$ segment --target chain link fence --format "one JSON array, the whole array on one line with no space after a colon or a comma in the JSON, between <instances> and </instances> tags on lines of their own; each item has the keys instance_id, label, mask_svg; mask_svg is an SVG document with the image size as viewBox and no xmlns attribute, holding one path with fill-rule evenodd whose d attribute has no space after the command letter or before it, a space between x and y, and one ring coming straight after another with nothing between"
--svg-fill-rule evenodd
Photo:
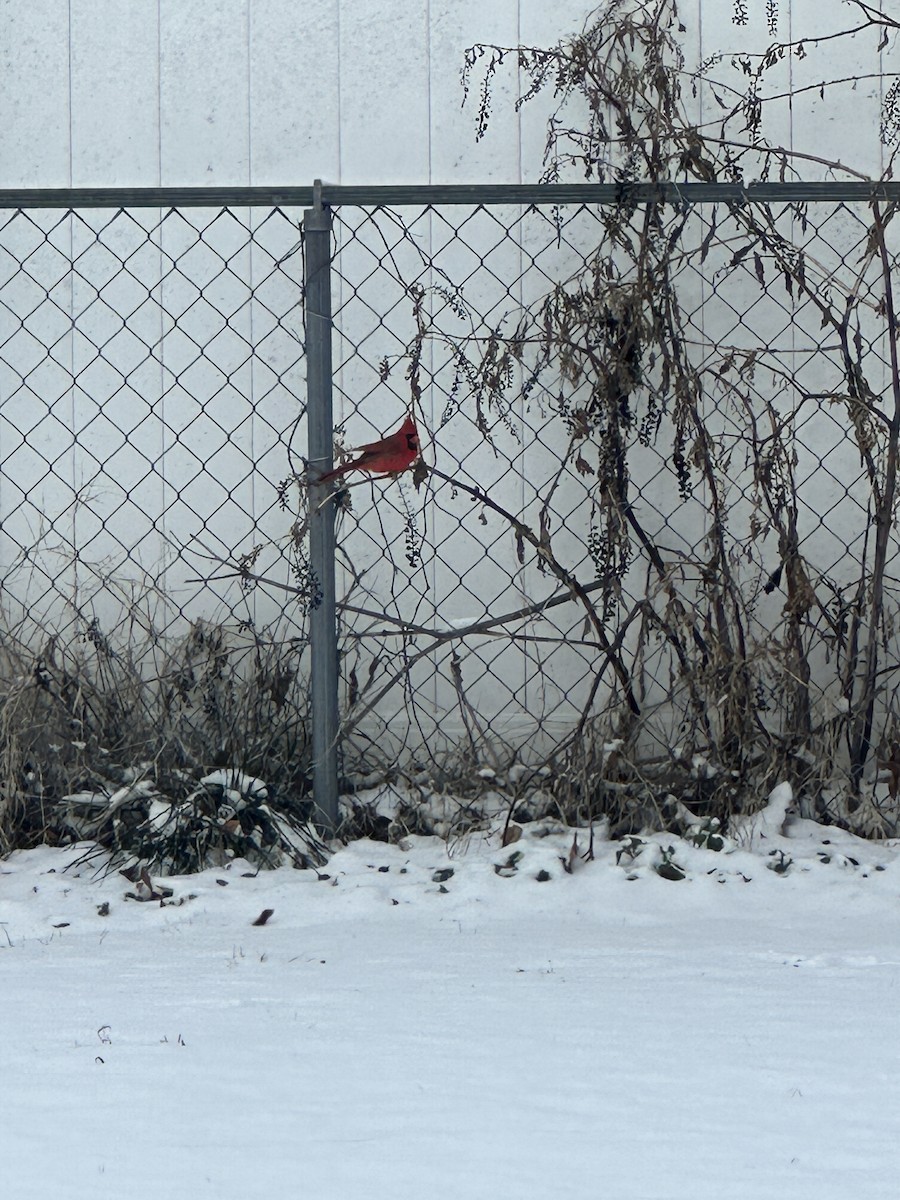
<instances>
[{"instance_id":1,"label":"chain link fence","mask_svg":"<svg viewBox=\"0 0 900 1200\"><path fill-rule=\"evenodd\" d=\"M307 462L304 284L299 207L257 193L253 207L145 207L8 207L0 222L0 552L7 637L46 660L48 639L121 654L143 638L148 678L185 670L160 649L174 640L234 637L264 698L262 724L290 709L295 730L306 725L309 619L318 610L323 565L309 558L309 528L335 518L340 730L329 733L343 781L353 784L399 767L427 781L555 788L557 800L600 811L674 797L739 809L744 790L789 777L810 806L891 823L897 786L895 508L900 418L893 304L893 198L884 191L767 186L766 191L697 185L692 188L459 190L331 189L332 382L338 450L381 438L412 412L421 434L423 469L384 481L357 477L311 504L309 486L325 463ZM234 708L228 754L248 754ZM313 758L304 732L293 745L306 779Z\"/></svg>"},{"instance_id":2,"label":"chain link fence","mask_svg":"<svg viewBox=\"0 0 900 1200\"><path fill-rule=\"evenodd\" d=\"M226 558L255 538L283 536L277 486L290 468L290 440L306 397L301 309L302 270L297 220L278 210L133 209L8 209L2 220L0 479L5 602L11 629L29 637L48 628L64 636L95 619L110 632L122 618L120 595L153 597L155 629L163 635L182 619L255 616L253 609L234 587L196 582L198 564L186 554L202 543Z\"/></svg>"}]
</instances>

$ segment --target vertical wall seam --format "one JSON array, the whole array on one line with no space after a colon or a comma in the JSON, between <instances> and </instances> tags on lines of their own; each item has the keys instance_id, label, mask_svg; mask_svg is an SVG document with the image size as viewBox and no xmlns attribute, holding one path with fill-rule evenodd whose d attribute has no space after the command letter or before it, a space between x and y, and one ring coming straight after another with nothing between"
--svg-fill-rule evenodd
<instances>
[{"instance_id":1,"label":"vertical wall seam","mask_svg":"<svg viewBox=\"0 0 900 1200\"><path fill-rule=\"evenodd\" d=\"M68 148L69 152L68 175L69 186L74 187L73 163L74 157L73 101L73 58L72 35L73 31L72 12L72 0L68 0L67 8L68 26L67 32L68 50Z\"/></svg>"},{"instance_id":2,"label":"vertical wall seam","mask_svg":"<svg viewBox=\"0 0 900 1200\"><path fill-rule=\"evenodd\" d=\"M432 22L431 1L426 1L426 69L428 182L433 184L433 121L432 70L433 65L432 46ZM429 411L430 433L434 433L436 424L434 398L434 346L429 338L428 347L429 389ZM428 280L430 289L434 281L434 208L428 207ZM430 572L425 569L423 556L423 577L433 597L437 595L437 554L432 555ZM430 524L427 507L428 499L434 493L426 492L423 507L423 548ZM433 672L430 691L433 705L437 711L437 672ZM425 416L424 412L416 415L417 419Z\"/></svg>"},{"instance_id":3,"label":"vertical wall seam","mask_svg":"<svg viewBox=\"0 0 900 1200\"><path fill-rule=\"evenodd\" d=\"M162 14L161 10L162 0L157 0L157 82L157 178L158 186L162 186L162 61L162 36L161 32L162 20Z\"/></svg>"},{"instance_id":4,"label":"vertical wall seam","mask_svg":"<svg viewBox=\"0 0 900 1200\"><path fill-rule=\"evenodd\" d=\"M247 137L247 185L252 187L253 177L252 107L252 0L245 0L246 73L247 123L246 131Z\"/></svg>"},{"instance_id":5,"label":"vertical wall seam","mask_svg":"<svg viewBox=\"0 0 900 1200\"><path fill-rule=\"evenodd\" d=\"M253 528L257 530L260 513L257 489L257 421L255 388L256 368L256 348L254 330L255 290L254 261L254 235L257 218L254 208L247 208L246 213L246 223L250 236L248 248L248 267L250 286L248 305L248 330L250 354L249 364L248 397L250 408L250 461L254 466L250 482L250 505ZM245 0L247 103L247 184L253 186L253 107L252 0ZM256 590L248 599L248 605L255 621L257 614ZM265 214L260 214L260 224L265 220Z\"/></svg>"},{"instance_id":6,"label":"vertical wall seam","mask_svg":"<svg viewBox=\"0 0 900 1200\"><path fill-rule=\"evenodd\" d=\"M527 205L518 205L518 231L515 239L518 265L517 301L521 311L524 300L524 273L523 228ZM516 178L519 183L523 183L523 117L524 109L520 108L516 114ZM525 512L527 502L526 489L527 467L526 449L523 444L518 454L521 468L518 474L518 499L520 512ZM529 589L526 572L529 568L520 565L510 579L511 587L523 600L527 599ZM514 696L521 696L523 708L528 704L528 679L524 661L520 661L515 681L516 689ZM523 39L522 10L523 0L517 0L515 15L515 31L514 46L521 47ZM515 71L515 101L522 96L522 69L517 55ZM517 416L520 424L524 424L525 409L524 399L519 395Z\"/></svg>"},{"instance_id":7,"label":"vertical wall seam","mask_svg":"<svg viewBox=\"0 0 900 1200\"><path fill-rule=\"evenodd\" d=\"M158 365L159 393L154 409L160 422L158 472L160 482L161 512L158 524L158 530L161 542L157 579L161 588L165 588L164 578L171 561L168 533L168 520L166 462L167 439L164 354L165 334L164 292L163 281L164 266L162 208L156 210L157 251L159 283L156 287L159 313ZM162 0L157 0L157 38L157 177L159 186L163 186L163 126L162 91Z\"/></svg>"},{"instance_id":8,"label":"vertical wall seam","mask_svg":"<svg viewBox=\"0 0 900 1200\"><path fill-rule=\"evenodd\" d=\"M341 183L343 178L343 162L342 129L343 116L342 111L342 56L341 51L342 47L341 40L342 29L341 18L341 0L334 0L335 6L336 34L337 129L337 153L338 175L337 183Z\"/></svg>"},{"instance_id":9,"label":"vertical wall seam","mask_svg":"<svg viewBox=\"0 0 900 1200\"><path fill-rule=\"evenodd\" d=\"M76 547L78 497L77 476L78 441L76 427L76 388L75 365L76 338L75 317L75 258L74 217L70 213L68 221L69 263L69 315L71 324L69 346L69 368L71 383L69 402L69 416L71 443L71 482L73 497L71 520L71 544ZM72 0L67 1L68 127L68 179L70 187L74 186L73 60L73 23ZM78 612L78 564L76 558L73 564L73 603Z\"/></svg>"},{"instance_id":10,"label":"vertical wall seam","mask_svg":"<svg viewBox=\"0 0 900 1200\"><path fill-rule=\"evenodd\" d=\"M523 109L519 109L517 115L516 129L517 179L520 183L524 182L523 177L523 146L522 129ZM515 46L522 46L522 0L518 0L516 8L516 25ZM521 76L522 69L517 58L516 71L516 101L522 95Z\"/></svg>"},{"instance_id":11,"label":"vertical wall seam","mask_svg":"<svg viewBox=\"0 0 900 1200\"><path fill-rule=\"evenodd\" d=\"M426 95L427 117L427 146L428 180L429 185L433 182L433 129L432 122L433 118L432 103L432 35L431 4L430 0L426 0L425 16L426 24L425 54L426 62Z\"/></svg>"}]
</instances>

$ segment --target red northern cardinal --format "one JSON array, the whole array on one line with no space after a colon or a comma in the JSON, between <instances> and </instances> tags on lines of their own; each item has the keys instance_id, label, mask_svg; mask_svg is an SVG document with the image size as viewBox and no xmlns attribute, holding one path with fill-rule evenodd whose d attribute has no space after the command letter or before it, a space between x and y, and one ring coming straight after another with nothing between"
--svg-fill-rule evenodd
<instances>
[{"instance_id":1,"label":"red northern cardinal","mask_svg":"<svg viewBox=\"0 0 900 1200\"><path fill-rule=\"evenodd\" d=\"M419 453L419 439L413 417L408 415L403 424L397 431L381 440L358 448L358 456L342 466L321 475L317 482L321 483L340 478L351 471L358 470L374 475L386 475L404 471L414 463Z\"/></svg>"}]
</instances>

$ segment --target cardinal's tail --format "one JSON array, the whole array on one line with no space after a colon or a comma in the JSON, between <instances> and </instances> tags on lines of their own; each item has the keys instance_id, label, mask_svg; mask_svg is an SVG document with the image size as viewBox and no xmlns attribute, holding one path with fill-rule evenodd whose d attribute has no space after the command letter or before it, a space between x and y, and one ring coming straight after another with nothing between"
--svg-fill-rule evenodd
<instances>
[{"instance_id":1,"label":"cardinal's tail","mask_svg":"<svg viewBox=\"0 0 900 1200\"><path fill-rule=\"evenodd\" d=\"M352 469L352 464L346 464L342 466L329 471L319 476L315 483L322 484L343 477L348 471Z\"/></svg>"}]
</instances>

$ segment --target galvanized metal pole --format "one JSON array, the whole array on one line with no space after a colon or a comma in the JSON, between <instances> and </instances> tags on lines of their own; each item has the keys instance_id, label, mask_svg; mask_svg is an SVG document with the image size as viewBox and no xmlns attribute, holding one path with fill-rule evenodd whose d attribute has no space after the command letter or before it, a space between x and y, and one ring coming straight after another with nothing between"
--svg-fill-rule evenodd
<instances>
[{"instance_id":1,"label":"galvanized metal pole","mask_svg":"<svg viewBox=\"0 0 900 1200\"><path fill-rule=\"evenodd\" d=\"M333 834L338 824L338 661L336 621L334 506L327 500L332 488L313 483L309 492L310 518L310 562L316 591L310 618L311 662L310 692L314 819L327 835ZM332 466L333 457L331 261L331 210L321 203L321 184L316 180L313 208L304 211L308 453L311 481Z\"/></svg>"}]
</instances>

